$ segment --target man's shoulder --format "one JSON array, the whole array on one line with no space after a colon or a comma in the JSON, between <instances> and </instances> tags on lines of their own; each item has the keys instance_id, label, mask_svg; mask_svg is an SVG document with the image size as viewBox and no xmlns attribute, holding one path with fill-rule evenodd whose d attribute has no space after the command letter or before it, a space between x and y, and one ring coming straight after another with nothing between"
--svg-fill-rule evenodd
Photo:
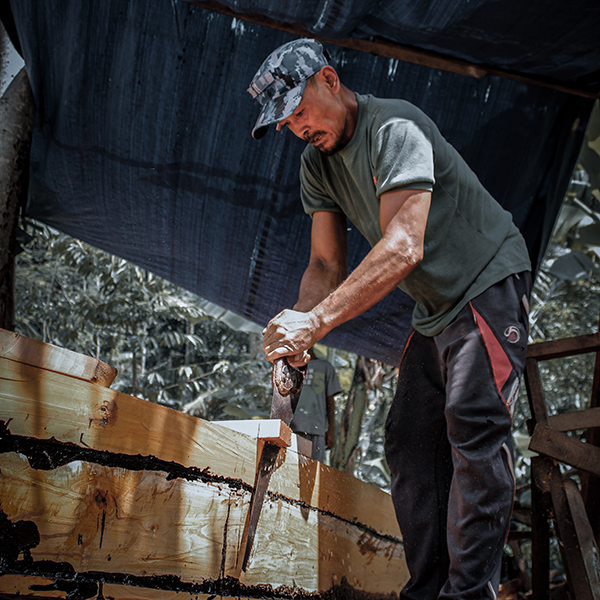
<instances>
[{"instance_id":1,"label":"man's shoulder","mask_svg":"<svg viewBox=\"0 0 600 600\"><path fill-rule=\"evenodd\" d=\"M364 95L356 94L360 109L364 111L368 123L377 125L386 122L390 119L404 119L412 121L429 121L429 117L418 107L407 100L392 98L381 98L370 95Z\"/></svg>"}]
</instances>

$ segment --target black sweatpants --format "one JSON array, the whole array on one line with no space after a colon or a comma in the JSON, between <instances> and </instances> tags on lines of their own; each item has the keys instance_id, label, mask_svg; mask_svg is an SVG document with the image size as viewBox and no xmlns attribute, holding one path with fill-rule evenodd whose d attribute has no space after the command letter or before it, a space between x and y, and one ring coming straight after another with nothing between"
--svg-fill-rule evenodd
<instances>
[{"instance_id":1,"label":"black sweatpants","mask_svg":"<svg viewBox=\"0 0 600 600\"><path fill-rule=\"evenodd\" d=\"M514 495L511 430L512 413L518 393L520 375L524 369L528 331L528 301L531 285L530 273L526 272L503 280L470 302L440 334L430 338L413 331L407 343L400 366L398 389L386 423L386 457L392 473L392 497L403 538L406 558L411 578L402 591L401 598L413 600L432 600L439 597L466 600L496 597L499 583L502 553L508 531Z\"/></svg>"}]
</instances>

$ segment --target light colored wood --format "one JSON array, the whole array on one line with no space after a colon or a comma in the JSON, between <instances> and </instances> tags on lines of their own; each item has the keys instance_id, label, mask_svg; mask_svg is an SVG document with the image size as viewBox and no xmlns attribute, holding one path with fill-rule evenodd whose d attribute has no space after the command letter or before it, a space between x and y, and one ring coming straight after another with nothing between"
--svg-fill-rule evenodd
<instances>
[{"instance_id":1,"label":"light colored wood","mask_svg":"<svg viewBox=\"0 0 600 600\"><path fill-rule=\"evenodd\" d=\"M154 456L158 459L187 467L195 467L226 478L236 478L253 487L256 467L256 440L221 426L78 379L0 358L0 420L6 422L11 434L72 443L80 447L128 455ZM309 459L287 448L283 454L285 459L271 476L269 492L309 507L334 514L345 521L361 523L382 535L397 540L401 539L390 496L377 488L363 483L346 474Z\"/></svg>"},{"instance_id":2,"label":"light colored wood","mask_svg":"<svg viewBox=\"0 0 600 600\"><path fill-rule=\"evenodd\" d=\"M23 455L9 452L0 456L2 509L11 522L34 521L40 535L40 543L30 550L33 562L44 560L70 564L78 573L94 572L149 577L165 575L175 576L183 583L198 584L236 572L239 547L251 493L222 484L177 479L167 480L162 472L134 471L77 461L49 471L32 469ZM247 571L239 577L243 585L293 586L308 592L327 590L344 579L357 590L374 593L398 591L408 578L401 544L381 537L335 516L301 506L282 497L267 497L263 506Z\"/></svg>"},{"instance_id":3,"label":"light colored wood","mask_svg":"<svg viewBox=\"0 0 600 600\"><path fill-rule=\"evenodd\" d=\"M254 419L252 420L243 420L211 421L213 423L244 434L254 439L260 439L271 442L281 447L288 447L293 451L310 458L312 454L312 442L305 438L292 432L292 430L282 421L278 419L272 419L266 420Z\"/></svg>"},{"instance_id":4,"label":"light colored wood","mask_svg":"<svg viewBox=\"0 0 600 600\"><path fill-rule=\"evenodd\" d=\"M117 370L113 367L91 357L79 354L66 349L54 346L25 337L13 332L0 329L0 356L13 361L68 375L107 387L111 385L117 374Z\"/></svg>"},{"instance_id":5,"label":"light colored wood","mask_svg":"<svg viewBox=\"0 0 600 600\"><path fill-rule=\"evenodd\" d=\"M290 447L292 442L292 431L284 422L279 419L254 419L250 420L240 420L212 421L218 425L242 433L252 438L261 440L272 443L280 447Z\"/></svg>"}]
</instances>

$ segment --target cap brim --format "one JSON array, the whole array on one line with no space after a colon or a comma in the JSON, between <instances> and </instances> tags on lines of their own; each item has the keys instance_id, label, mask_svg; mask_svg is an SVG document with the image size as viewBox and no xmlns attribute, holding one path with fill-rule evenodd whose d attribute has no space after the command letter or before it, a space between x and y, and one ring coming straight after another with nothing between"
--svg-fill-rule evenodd
<instances>
[{"instance_id":1,"label":"cap brim","mask_svg":"<svg viewBox=\"0 0 600 600\"><path fill-rule=\"evenodd\" d=\"M306 84L306 79L296 87L284 94L273 99L263 106L260 112L252 131L252 136L256 139L261 139L266 134L268 126L278 122L290 116L296 109L300 103Z\"/></svg>"}]
</instances>

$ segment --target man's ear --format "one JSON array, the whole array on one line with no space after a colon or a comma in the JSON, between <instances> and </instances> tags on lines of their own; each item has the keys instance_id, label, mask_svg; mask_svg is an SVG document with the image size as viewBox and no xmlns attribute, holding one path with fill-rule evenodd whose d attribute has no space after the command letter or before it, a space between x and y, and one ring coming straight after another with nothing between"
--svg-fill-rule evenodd
<instances>
[{"instance_id":1,"label":"man's ear","mask_svg":"<svg viewBox=\"0 0 600 600\"><path fill-rule=\"evenodd\" d=\"M327 86L332 92L337 93L340 88L340 80L338 75L334 68L329 65L324 65L326 66L322 67L319 73L319 77Z\"/></svg>"}]
</instances>

